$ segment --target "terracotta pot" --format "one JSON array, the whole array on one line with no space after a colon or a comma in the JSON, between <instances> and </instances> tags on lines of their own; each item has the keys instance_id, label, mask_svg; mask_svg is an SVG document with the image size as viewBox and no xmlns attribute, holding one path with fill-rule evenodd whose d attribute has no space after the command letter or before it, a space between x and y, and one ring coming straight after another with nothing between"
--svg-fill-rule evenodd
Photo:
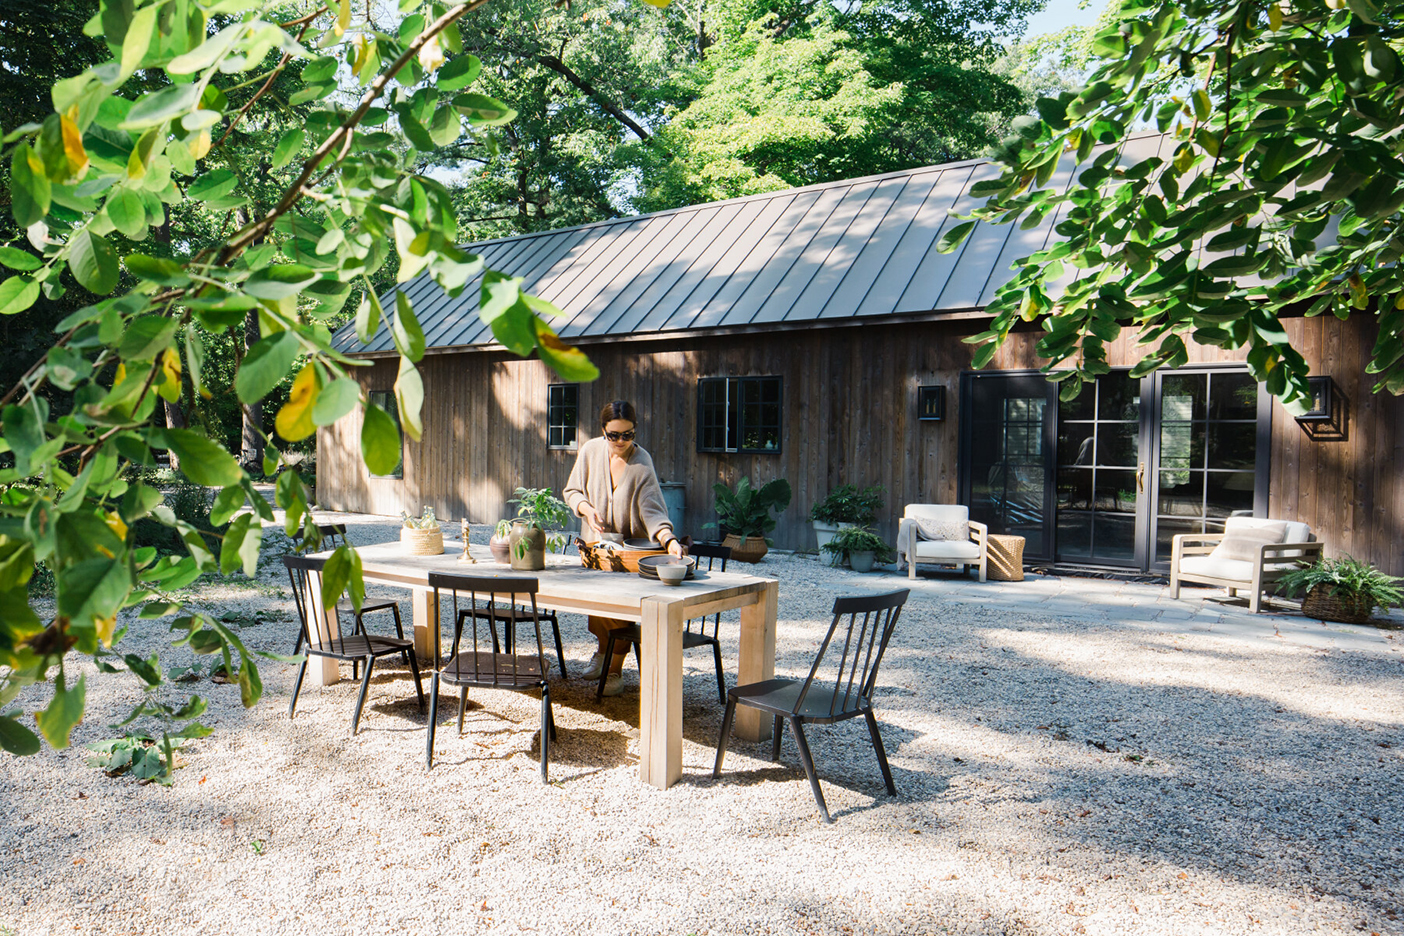
<instances>
[{"instance_id":1,"label":"terracotta pot","mask_svg":"<svg viewBox=\"0 0 1404 936\"><path fill-rule=\"evenodd\" d=\"M741 537L734 534L727 534L722 544L732 548L731 556L732 560L754 563L758 562L768 553L768 547L763 536L751 536L747 538L744 547L741 544Z\"/></svg>"},{"instance_id":2,"label":"terracotta pot","mask_svg":"<svg viewBox=\"0 0 1404 936\"><path fill-rule=\"evenodd\" d=\"M544 530L527 524L525 520L513 521L509 536L510 550L510 565L513 570L522 571L539 571L545 569L545 556L546 538Z\"/></svg>"},{"instance_id":3,"label":"terracotta pot","mask_svg":"<svg viewBox=\"0 0 1404 936\"><path fill-rule=\"evenodd\" d=\"M494 535L490 538L488 546L496 562L503 564L509 564L511 555L510 536L501 536Z\"/></svg>"}]
</instances>

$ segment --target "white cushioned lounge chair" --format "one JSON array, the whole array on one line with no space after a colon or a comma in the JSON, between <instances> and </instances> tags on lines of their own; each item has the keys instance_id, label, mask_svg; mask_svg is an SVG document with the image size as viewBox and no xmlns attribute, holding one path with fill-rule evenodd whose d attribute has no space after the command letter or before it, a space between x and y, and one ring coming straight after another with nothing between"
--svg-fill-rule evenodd
<instances>
[{"instance_id":1,"label":"white cushioned lounge chair","mask_svg":"<svg viewBox=\"0 0 1404 936\"><path fill-rule=\"evenodd\" d=\"M1225 532L1212 534L1182 534L1173 536L1170 585L1172 598L1179 598L1181 582L1192 582L1224 587L1232 597L1241 591L1249 592L1249 608L1252 613L1260 612L1262 592L1272 590L1277 580L1298 566L1300 560L1313 561L1321 556L1323 544L1316 541L1309 526L1305 523L1246 517L1230 517L1225 521Z\"/></svg>"},{"instance_id":2,"label":"white cushioned lounge chair","mask_svg":"<svg viewBox=\"0 0 1404 936\"><path fill-rule=\"evenodd\" d=\"M962 505L908 504L899 525L897 550L900 561L907 561L909 578L916 579L916 562L961 566L963 573L971 566L977 566L979 582L986 582L987 560L987 528L985 524L969 520L969 507Z\"/></svg>"}]
</instances>

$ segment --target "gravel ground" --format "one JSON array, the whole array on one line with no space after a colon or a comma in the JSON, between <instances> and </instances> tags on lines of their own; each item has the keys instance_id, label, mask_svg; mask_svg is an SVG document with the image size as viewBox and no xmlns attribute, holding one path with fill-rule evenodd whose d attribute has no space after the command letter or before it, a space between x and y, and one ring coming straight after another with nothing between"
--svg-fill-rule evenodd
<instances>
[{"instance_id":1,"label":"gravel ground","mask_svg":"<svg viewBox=\"0 0 1404 936\"><path fill-rule=\"evenodd\" d=\"M900 796L887 798L861 719L810 734L834 825L821 823L788 733L779 765L769 762L767 744L733 742L722 779L709 777L720 720L709 654L687 654L682 781L666 792L637 783L637 670L626 666L626 694L598 705L581 679L552 684L559 735L548 787L537 782L537 700L509 693L475 692L463 738L446 712L432 773L423 768L424 725L407 671L392 660L374 681L358 737L349 735L356 683L304 691L295 721L286 716L294 665L263 661L264 702L244 711L235 686L200 682L214 735L188 746L174 787L146 786L87 767L82 743L106 737L140 695L131 678L89 676L88 715L69 750L0 761L1 934L230 932L259 933L443 931L621 933L1404 933L1404 727L1404 640L1381 640L1378 649L1340 651L1197 631L1181 621L1123 627L1060 610L1036 613L983 600L964 581L933 573L916 583L883 666L876 706ZM853 574L802 556L771 556L756 571L781 580L777 673L806 672L835 595L907 587L905 576ZM295 632L273 534L263 576L200 587L193 604L218 615L246 615L241 637L254 648L287 653ZM593 648L581 617L562 618L568 656L577 673ZM123 649L146 654L167 645L161 622L135 622ZM352 538L366 544L394 535L384 518L353 518ZM723 621L724 658L734 675L737 629ZM989 585L992 597L1039 585ZM166 665L190 662L167 647ZM21 701L44 704L41 686Z\"/></svg>"}]
</instances>

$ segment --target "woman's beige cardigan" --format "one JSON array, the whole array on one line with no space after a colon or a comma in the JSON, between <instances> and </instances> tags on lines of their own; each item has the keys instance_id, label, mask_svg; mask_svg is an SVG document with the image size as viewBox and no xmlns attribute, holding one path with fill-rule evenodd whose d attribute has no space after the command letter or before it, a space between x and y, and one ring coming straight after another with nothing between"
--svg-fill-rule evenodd
<instances>
[{"instance_id":1,"label":"woman's beige cardigan","mask_svg":"<svg viewBox=\"0 0 1404 936\"><path fill-rule=\"evenodd\" d=\"M601 532L618 533L630 538L645 537L665 545L677 536L668 515L651 457L636 443L630 453L626 472L617 487L612 485L608 444L602 436L585 441L581 447L574 467L563 491L564 498L572 512L579 516L581 504L587 502L597 511L606 529L596 530L582 518L582 532L587 543L597 541Z\"/></svg>"}]
</instances>

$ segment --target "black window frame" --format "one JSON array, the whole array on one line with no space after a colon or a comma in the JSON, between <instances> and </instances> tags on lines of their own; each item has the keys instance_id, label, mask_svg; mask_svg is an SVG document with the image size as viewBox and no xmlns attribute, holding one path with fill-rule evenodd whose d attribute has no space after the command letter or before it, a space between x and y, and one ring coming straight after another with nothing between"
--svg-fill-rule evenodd
<instances>
[{"instance_id":1,"label":"black window frame","mask_svg":"<svg viewBox=\"0 0 1404 936\"><path fill-rule=\"evenodd\" d=\"M579 441L580 383L553 383L548 385L547 416L547 442L549 450L570 451L578 451ZM570 442L556 441L557 438L564 439L567 432L570 436ZM557 400L557 396L562 397L573 396L573 400ZM567 422L564 416L566 412L571 413Z\"/></svg>"},{"instance_id":2,"label":"black window frame","mask_svg":"<svg viewBox=\"0 0 1404 936\"><path fill-rule=\"evenodd\" d=\"M400 458L393 472L389 474L377 474L370 471L370 478L402 480L404 469L404 435L398 411L398 404L393 391L379 390L368 391L368 400L371 404L380 406L390 417L394 423L400 439Z\"/></svg>"},{"instance_id":3,"label":"black window frame","mask_svg":"<svg viewBox=\"0 0 1404 936\"><path fill-rule=\"evenodd\" d=\"M779 455L783 451L784 401L783 377L778 375L757 375L742 377L715 377L699 378L697 386L697 453ZM764 434L773 431L774 447L743 445L744 441L750 433ZM775 423L762 422L760 414L766 407L773 407ZM773 399L768 399L768 392L773 390Z\"/></svg>"}]
</instances>

